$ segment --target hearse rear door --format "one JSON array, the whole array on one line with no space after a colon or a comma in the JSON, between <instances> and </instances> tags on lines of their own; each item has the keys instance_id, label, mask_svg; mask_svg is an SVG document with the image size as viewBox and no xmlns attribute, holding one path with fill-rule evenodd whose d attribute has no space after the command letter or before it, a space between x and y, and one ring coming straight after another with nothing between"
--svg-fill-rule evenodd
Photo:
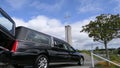
<instances>
[{"instance_id":1,"label":"hearse rear door","mask_svg":"<svg viewBox=\"0 0 120 68\"><path fill-rule=\"evenodd\" d=\"M12 48L13 43L15 38L14 39L15 33L15 23L9 15L1 8L0 9L0 48L7 48L9 50L13 49Z\"/></svg>"},{"instance_id":2,"label":"hearse rear door","mask_svg":"<svg viewBox=\"0 0 120 68\"><path fill-rule=\"evenodd\" d=\"M0 9L0 31L5 32L3 33L9 34L13 36L15 35L15 23L9 15L1 8Z\"/></svg>"}]
</instances>

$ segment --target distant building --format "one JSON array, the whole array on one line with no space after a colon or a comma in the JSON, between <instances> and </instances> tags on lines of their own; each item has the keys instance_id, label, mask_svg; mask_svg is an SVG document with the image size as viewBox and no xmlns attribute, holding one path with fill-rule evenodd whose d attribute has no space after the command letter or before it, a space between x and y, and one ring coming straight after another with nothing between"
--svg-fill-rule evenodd
<instances>
[{"instance_id":1,"label":"distant building","mask_svg":"<svg viewBox=\"0 0 120 68\"><path fill-rule=\"evenodd\" d=\"M72 26L68 25L66 26L65 27L65 38L66 42L68 42L71 46L72 44L72 36L71 31L71 27Z\"/></svg>"}]
</instances>

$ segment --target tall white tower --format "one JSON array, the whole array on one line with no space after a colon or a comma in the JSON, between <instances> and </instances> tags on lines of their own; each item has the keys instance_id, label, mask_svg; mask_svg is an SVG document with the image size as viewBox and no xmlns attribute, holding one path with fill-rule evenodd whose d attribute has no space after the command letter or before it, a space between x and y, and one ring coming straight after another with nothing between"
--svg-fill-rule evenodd
<instances>
[{"instance_id":1,"label":"tall white tower","mask_svg":"<svg viewBox=\"0 0 120 68\"><path fill-rule=\"evenodd\" d=\"M68 42L71 46L72 44L72 36L71 31L71 27L72 26L68 25L66 26L65 27L65 38L66 42Z\"/></svg>"}]
</instances>

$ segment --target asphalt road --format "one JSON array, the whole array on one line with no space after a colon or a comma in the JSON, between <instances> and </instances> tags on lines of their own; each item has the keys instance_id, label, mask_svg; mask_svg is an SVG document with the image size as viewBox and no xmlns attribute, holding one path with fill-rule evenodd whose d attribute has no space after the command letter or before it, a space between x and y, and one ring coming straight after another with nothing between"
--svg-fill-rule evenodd
<instances>
[{"instance_id":1,"label":"asphalt road","mask_svg":"<svg viewBox=\"0 0 120 68\"><path fill-rule=\"evenodd\" d=\"M68 63L64 64L54 64L50 65L50 68L90 68L91 66L91 57L88 55L87 54L83 54L85 58L85 64L82 66L80 66L76 64L70 63L72 64L66 64ZM11 66L6 67L8 66L0 66L0 68L15 68ZM34 68L30 66L25 66L27 67L23 67L26 68Z\"/></svg>"}]
</instances>

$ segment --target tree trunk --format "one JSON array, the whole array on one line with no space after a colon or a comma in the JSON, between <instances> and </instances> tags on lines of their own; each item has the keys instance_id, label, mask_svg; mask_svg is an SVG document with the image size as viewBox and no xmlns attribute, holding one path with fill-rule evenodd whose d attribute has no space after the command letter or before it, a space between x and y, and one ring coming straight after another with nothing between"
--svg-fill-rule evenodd
<instances>
[{"instance_id":1,"label":"tree trunk","mask_svg":"<svg viewBox=\"0 0 120 68\"><path fill-rule=\"evenodd\" d=\"M110 60L109 55L108 49L107 46L107 42L105 41L104 43L105 47L106 57L109 61ZM111 65L109 64L111 63L107 62L108 67Z\"/></svg>"},{"instance_id":2,"label":"tree trunk","mask_svg":"<svg viewBox=\"0 0 120 68\"><path fill-rule=\"evenodd\" d=\"M106 58L109 59L109 54L107 46L107 42L105 40L104 44L105 46Z\"/></svg>"}]
</instances>

